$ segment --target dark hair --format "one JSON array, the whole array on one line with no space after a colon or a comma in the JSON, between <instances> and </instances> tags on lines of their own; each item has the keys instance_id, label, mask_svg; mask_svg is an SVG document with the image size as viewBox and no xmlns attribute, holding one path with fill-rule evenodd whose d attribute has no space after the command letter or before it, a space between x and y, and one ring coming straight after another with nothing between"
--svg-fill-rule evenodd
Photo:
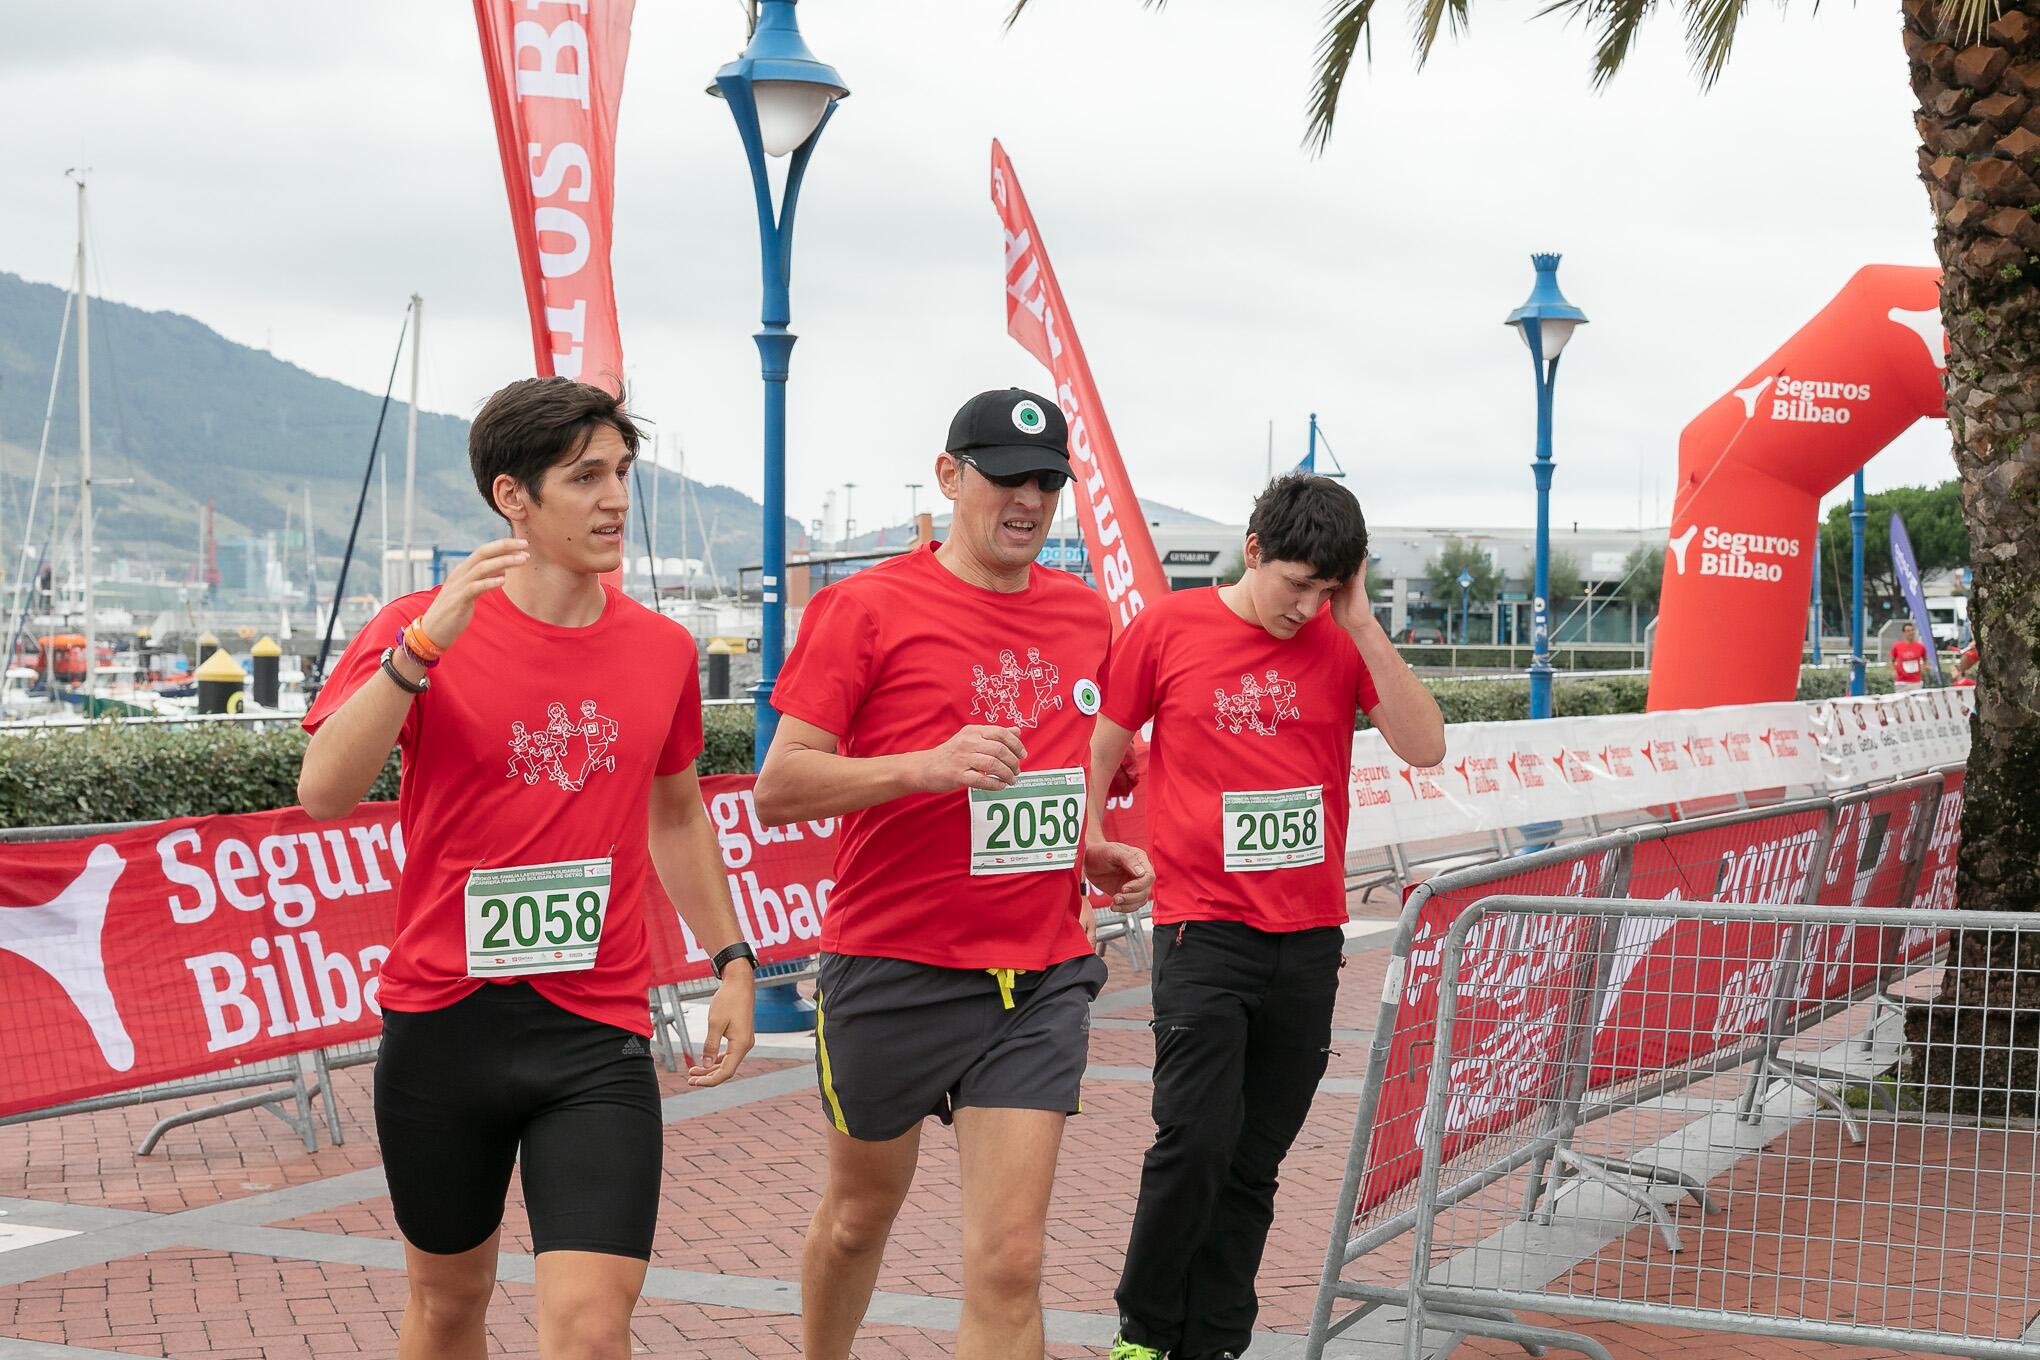
<instances>
[{"instance_id":1,"label":"dark hair","mask_svg":"<svg viewBox=\"0 0 2040 1360\"><path fill-rule=\"evenodd\" d=\"M1275 479L1256 497L1247 530L1258 538L1263 560L1309 563L1316 578L1342 582L1353 576L1367 560L1368 534L1360 506L1351 492L1331 478L1293 471Z\"/></svg>"},{"instance_id":2,"label":"dark hair","mask_svg":"<svg viewBox=\"0 0 2040 1360\"><path fill-rule=\"evenodd\" d=\"M537 501L545 470L578 457L598 428L609 427L617 432L634 456L644 435L621 398L598 386L560 377L537 377L511 382L489 397L471 424L468 445L470 465L480 493L492 512L498 513L492 490L497 476L509 474Z\"/></svg>"}]
</instances>

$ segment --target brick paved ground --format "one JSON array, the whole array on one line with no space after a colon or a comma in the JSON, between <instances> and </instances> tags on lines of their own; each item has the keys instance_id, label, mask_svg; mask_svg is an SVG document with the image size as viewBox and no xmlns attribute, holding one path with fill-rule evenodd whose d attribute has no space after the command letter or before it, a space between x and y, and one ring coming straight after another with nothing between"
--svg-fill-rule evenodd
<instances>
[{"instance_id":1,"label":"brick paved ground","mask_svg":"<svg viewBox=\"0 0 2040 1360\"><path fill-rule=\"evenodd\" d=\"M349 1117L346 1146L306 1153L295 1134L264 1114L248 1111L171 1132L155 1156L136 1158L132 1145L167 1107L77 1116L0 1130L0 1248L13 1224L64 1230L78 1235L0 1253L0 1360L80 1360L116 1354L246 1360L392 1356L404 1298L401 1259L369 1121L368 1068L340 1072L336 1089ZM805 1062L759 1056L736 1085L708 1100L663 1077L671 1101L655 1270L633 1331L639 1352L650 1356L793 1356L799 1347L791 1284L820 1176L822 1131ZM1097 1007L1083 1117L1071 1122L1051 1217L1044 1296L1054 1357L1100 1354L1112 1330L1111 1298L1150 1125L1145 980L1115 953L1112 981ZM1384 936L1368 936L1347 957L1328 1079L1285 1171L1275 1232L1263 1265L1260 1355L1301 1354L1385 970ZM949 1354L960 1292L957 1158L952 1134L930 1125L920 1172L890 1248L858 1355L876 1360ZM1876 1357L1884 1351L1744 1339L1679 1329L1577 1324L1620 1357ZM492 1354L536 1355L525 1210L514 1183L503 1237L507 1263L490 1317ZM1646 1231L1619 1222L1561 1285L1586 1292L1648 1266L1666 1270ZM1597 1125L1596 1136L1615 1150L1665 1135L1662 1119ZM1717 1231L1680 1262L1694 1297L1705 1295L1712 1252L1732 1239ZM1825 1205L1810 1230L1837 1242L1873 1228ZM1393 1249L1366 1261L1354 1276L1393 1281L1408 1267ZM1899 1270L1881 1253L1837 1257L1834 1270ZM1816 1274L1803 1251L1764 1264L1772 1276ZM1370 931L1392 910L1392 902L1355 902L1354 916ZM2032 1139L1995 1149L2001 1164L2031 1166ZM1445 1256L1476 1239L1448 1221L1438 1247ZM1513 1184L1478 1201L1486 1214L1506 1213ZM1462 1355L1522 1354L1511 1346L1474 1340ZM1694 1090L1695 1109L1733 1087L1731 1080ZM1906 1153L1886 1146L1867 1165L1898 1165ZM1344 1353L1387 1358L1389 1346L1355 1344ZM1945 1186L1908 1184L1902 1191L1926 1199ZM1844 1165L1839 1150L1818 1145L1822 1165ZM1717 1180L1724 1191L1752 1172L1735 1168Z\"/></svg>"}]
</instances>

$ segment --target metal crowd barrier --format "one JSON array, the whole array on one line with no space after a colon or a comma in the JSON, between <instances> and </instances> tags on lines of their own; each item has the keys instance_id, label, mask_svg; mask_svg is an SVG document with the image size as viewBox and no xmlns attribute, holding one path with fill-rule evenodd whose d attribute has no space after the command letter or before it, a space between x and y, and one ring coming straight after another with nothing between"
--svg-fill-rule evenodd
<instances>
[{"instance_id":1,"label":"metal crowd barrier","mask_svg":"<svg viewBox=\"0 0 2040 1360\"><path fill-rule=\"evenodd\" d=\"M1437 1038L1424 1110L1405 1356L1423 1356L1426 1327L1463 1333L1466 1322L1516 1310L1768 1337L1988 1357L2040 1355L2040 1122L2040 1023L2040 920L2022 912L1492 896L1462 912L1444 942ZM1578 1093L1631 1065L1654 1066L1672 1054L1671 1084L1593 1129L1602 1160L1635 1179L1625 1186L1605 1176L1561 1217L1536 1167L1574 1154L1584 1133ZM1641 989L1617 977L1618 941L1644 923L1674 948ZM1563 1018L1544 1043L1520 1041L1524 1017L1543 1008ZM1509 1098L1498 1101L1482 1076L1504 1053L1512 1069ZM1534 1148L1527 1194L1508 1196L1498 1169L1523 1165ZM1966 970L1989 1009L1943 983ZM1561 1344L1594 1355L1599 1346L1575 1334ZM1895 986L1911 1014L1878 1003ZM1783 1043L1797 1035L1799 1056L1782 1057Z\"/></svg>"},{"instance_id":2,"label":"metal crowd barrier","mask_svg":"<svg viewBox=\"0 0 2040 1360\"><path fill-rule=\"evenodd\" d=\"M1826 897L1887 912L1913 902L1927 860L1953 857L1943 841L1928 854L1929 832L1942 825L1943 771L1836 797L1809 798L1679 822L1637 827L1432 877L1411 893L1398 921L1306 1354L1318 1360L1327 1341L1385 1306L1411 1306L1411 1272L1384 1250L1412 1233L1428 1207L1421 1193L1425 1114L1432 1095L1445 948L1450 926L1474 902L1496 894L1579 899L1630 897L1810 904ZM1760 1065L1752 1106L1778 1081L1814 1090L1835 1075L1832 1064L1782 1052L1783 1037L1825 1020L1832 1006L1795 1007L1778 1016L1775 1036L1762 1027L1771 1017L1753 979L1739 978L1740 1044L1671 1044L1598 1069L1573 1060L1559 1086L1534 1090L1551 1115L1536 1137L1489 1135L1483 1120L1447 1154L1479 1162L1477 1193L1524 1172L1518 1213L1546 1211L1557 1196L1589 1183L1668 1227L1660 1198L1704 1195L1701 1184L1578 1136L1590 1126L1617 1126L1637 1108L1741 1066ZM1503 1047L1486 1058L1488 1072L1506 1080L1501 1109L1511 1109L1535 1070L1519 1049L1530 1042L1575 1059L1626 1023L1575 986L1563 996L1522 991L1516 1012L1493 1028ZM1664 931L1646 916L1621 918L1609 940L1575 945L1618 991L1639 970ZM1578 1338L1518 1322L1507 1307L1458 1300L1445 1312L1457 1334L1501 1337L1529 1345L1573 1345ZM1905 960L1894 952L1836 969L1823 957L1824 977L1848 981L1846 1000L1885 997ZM1945 810L1959 815L1959 792Z\"/></svg>"}]
</instances>

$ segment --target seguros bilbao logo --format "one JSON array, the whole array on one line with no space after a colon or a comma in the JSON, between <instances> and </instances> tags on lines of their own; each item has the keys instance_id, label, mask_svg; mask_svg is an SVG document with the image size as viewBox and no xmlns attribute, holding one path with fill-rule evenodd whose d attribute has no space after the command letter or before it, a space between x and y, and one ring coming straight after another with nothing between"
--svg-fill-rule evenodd
<instances>
[{"instance_id":1,"label":"seguros bilbao logo","mask_svg":"<svg viewBox=\"0 0 2040 1360\"><path fill-rule=\"evenodd\" d=\"M1678 575L1685 576L1692 567L1693 574L1773 583L1782 580L1785 562L1802 556L1802 540L1792 536L1757 534L1723 529L1719 526L1694 524L1668 541L1667 549Z\"/></svg>"}]
</instances>

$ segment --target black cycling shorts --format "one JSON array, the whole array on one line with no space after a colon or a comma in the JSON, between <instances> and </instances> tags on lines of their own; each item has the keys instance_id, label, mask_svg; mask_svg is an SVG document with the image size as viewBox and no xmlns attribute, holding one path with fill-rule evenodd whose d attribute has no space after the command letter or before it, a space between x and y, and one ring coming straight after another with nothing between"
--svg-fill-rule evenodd
<instances>
[{"instance_id":1,"label":"black cycling shorts","mask_svg":"<svg viewBox=\"0 0 2040 1360\"><path fill-rule=\"evenodd\" d=\"M407 1241L426 1252L455 1255L483 1244L500 1225L513 1164L519 1162L535 1252L575 1249L649 1260L660 1192L663 1137L659 1092L647 1041L635 1033L578 1016L544 999L526 983L486 983L461 1001L435 1012L387 1012L374 1089L376 1125L397 1223Z\"/></svg>"}]
</instances>

